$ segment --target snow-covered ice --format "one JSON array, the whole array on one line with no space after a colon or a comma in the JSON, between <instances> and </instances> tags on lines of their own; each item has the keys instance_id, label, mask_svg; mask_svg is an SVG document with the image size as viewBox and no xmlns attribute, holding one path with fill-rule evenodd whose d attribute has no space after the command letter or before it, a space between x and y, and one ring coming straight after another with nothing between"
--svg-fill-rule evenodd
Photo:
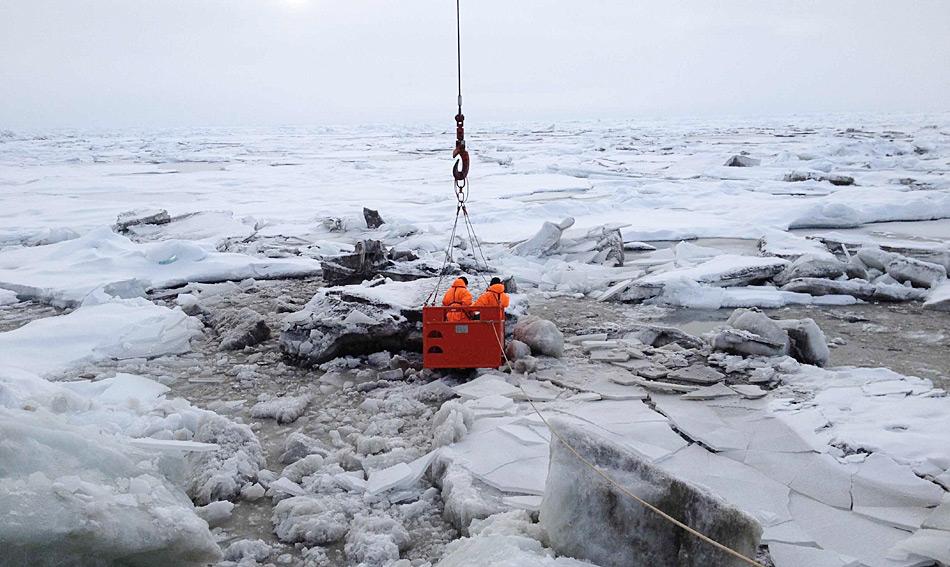
<instances>
[{"instance_id":1,"label":"snow-covered ice","mask_svg":"<svg viewBox=\"0 0 950 567\"><path fill-rule=\"evenodd\" d=\"M566 123L543 129L501 126L472 133L474 183L468 207L493 273L515 277L512 314L523 315L534 300L559 296L590 302L591 320L537 330L517 375L492 371L466 383L443 377L417 399L406 395L424 375L403 357L344 358L313 370L313 383L280 381L200 408L178 397L176 379L207 395L227 383L264 384L286 367L265 337L216 356L211 376L190 359L191 342L211 335L226 342L230 322L214 312L255 283L200 287L195 283L316 276L322 259L352 251L354 243L371 238L425 266L440 267L456 203L434 149L447 144L442 129L385 127L20 135L0 137L0 314L12 314L0 337L0 439L31 439L32 445L0 442L0 508L21 514L0 519L0 543L15 558L53 562L72 553L121 562L136 557L167 563L330 561L331 545L350 563L385 564L414 553L419 533L451 533L452 528L417 525L433 509L466 536L447 546L442 565L587 565L582 560L559 557L531 516L545 491L552 435L530 406L600 435L681 479L709 490L759 521L774 565L915 565L947 560L946 488L950 483L947 397L932 382L883 369L823 368L751 357L795 350L783 340L745 358L710 353L704 340L646 356L638 314L678 308L826 308L881 301L921 301L931 310L947 310L948 235L938 227L896 236L867 223L950 219L947 117L837 118L742 123ZM336 341L390 339L393 353L418 328L412 317L436 281L427 279L326 288L256 306L257 321L280 324L271 311L285 312L282 345L291 360L319 366L339 355ZM274 529L267 541L212 536L208 524L241 521L240 499L266 510ZM341 387L373 421L362 430L323 397ZM803 324L787 330L817 365L829 359L815 329ZM456 238L454 264L480 290L471 237ZM111 228L120 213L167 211L160 223ZM157 360L178 360L178 374L159 381L146 371ZM38 319L33 300L68 309ZM386 224L368 226L362 208L378 209ZM102 372L109 365L139 366L139 371ZM247 363L238 373L224 364L236 357ZM732 334L732 349L750 337ZM280 464L264 470L270 452ZM642 313L621 302L647 304Z\"/></svg>"},{"instance_id":2,"label":"snow-covered ice","mask_svg":"<svg viewBox=\"0 0 950 567\"><path fill-rule=\"evenodd\" d=\"M152 243L136 243L103 226L77 238L49 245L0 250L0 285L21 295L61 305L77 305L99 288L109 296L132 297L143 295L146 290L176 286L191 282L211 282L252 278L285 277L312 275L319 272L319 263L310 259L265 259L234 253L221 253L192 242L171 240Z\"/></svg>"},{"instance_id":3,"label":"snow-covered ice","mask_svg":"<svg viewBox=\"0 0 950 567\"><path fill-rule=\"evenodd\" d=\"M201 332L201 323L177 309L170 309L158 306L144 299L111 300L101 304L85 305L66 315L34 321L18 329L0 335L0 349L4 354L0 367L15 368L41 375L56 374L82 362L105 358L120 359L150 357L187 352L190 348L188 341Z\"/></svg>"}]
</instances>

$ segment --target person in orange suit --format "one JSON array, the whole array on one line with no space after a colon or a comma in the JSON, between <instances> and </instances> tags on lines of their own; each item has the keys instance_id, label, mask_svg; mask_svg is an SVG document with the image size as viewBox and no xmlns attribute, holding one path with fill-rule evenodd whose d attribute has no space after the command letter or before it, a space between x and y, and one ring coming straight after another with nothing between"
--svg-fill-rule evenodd
<instances>
[{"instance_id":1,"label":"person in orange suit","mask_svg":"<svg viewBox=\"0 0 950 567\"><path fill-rule=\"evenodd\" d=\"M464 276L456 279L452 284L445 294L442 301L443 306L450 307L471 307L473 297L467 286L468 280ZM446 321L459 321L468 320L469 318L465 311L460 309L446 312Z\"/></svg>"},{"instance_id":2,"label":"person in orange suit","mask_svg":"<svg viewBox=\"0 0 950 567\"><path fill-rule=\"evenodd\" d=\"M508 308L510 301L509 295L505 291L505 287L499 277L493 277L486 291L480 295L478 299L474 302L474 307L497 307Z\"/></svg>"}]
</instances>

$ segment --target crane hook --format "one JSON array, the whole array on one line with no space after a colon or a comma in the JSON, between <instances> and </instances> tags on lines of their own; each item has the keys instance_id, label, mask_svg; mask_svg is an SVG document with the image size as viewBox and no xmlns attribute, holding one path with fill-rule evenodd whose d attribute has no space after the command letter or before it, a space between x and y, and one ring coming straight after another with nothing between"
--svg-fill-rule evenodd
<instances>
[{"instance_id":1,"label":"crane hook","mask_svg":"<svg viewBox=\"0 0 950 567\"><path fill-rule=\"evenodd\" d=\"M466 146L464 132L464 116L460 111L455 117L457 124L457 138L455 148L453 152L453 158L457 158L453 166L453 177L457 183L464 183L468 176L470 164L470 158Z\"/></svg>"}]
</instances>

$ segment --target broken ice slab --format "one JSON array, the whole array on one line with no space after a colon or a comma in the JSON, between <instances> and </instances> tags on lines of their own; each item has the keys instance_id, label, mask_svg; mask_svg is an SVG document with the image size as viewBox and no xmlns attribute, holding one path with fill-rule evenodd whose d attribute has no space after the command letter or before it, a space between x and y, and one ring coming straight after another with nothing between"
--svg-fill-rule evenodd
<instances>
[{"instance_id":1,"label":"broken ice slab","mask_svg":"<svg viewBox=\"0 0 950 567\"><path fill-rule=\"evenodd\" d=\"M126 211L119 214L116 223L112 228L117 232L124 232L128 231L130 227L139 225L152 224L156 225L167 224L171 222L171 218L167 210L161 209L135 209L137 210Z\"/></svg>"},{"instance_id":2,"label":"broken ice slab","mask_svg":"<svg viewBox=\"0 0 950 567\"><path fill-rule=\"evenodd\" d=\"M511 397L521 392L518 388L499 378L490 374L484 374L469 382L461 384L452 388L459 396L466 400L479 398L496 395L506 396Z\"/></svg>"},{"instance_id":3,"label":"broken ice slab","mask_svg":"<svg viewBox=\"0 0 950 567\"><path fill-rule=\"evenodd\" d=\"M595 333L597 334L578 335L566 338L565 342L577 344L580 344L586 341L606 341L608 337L607 333Z\"/></svg>"},{"instance_id":4,"label":"broken ice slab","mask_svg":"<svg viewBox=\"0 0 950 567\"><path fill-rule=\"evenodd\" d=\"M934 478L935 482L946 489L946 490L950 490L950 470L948 470L943 473L939 475Z\"/></svg>"},{"instance_id":5,"label":"broken ice slab","mask_svg":"<svg viewBox=\"0 0 950 567\"><path fill-rule=\"evenodd\" d=\"M510 409L514 407L514 402L510 397L495 394L466 401L462 404L476 412L481 412L494 413L498 415L506 415Z\"/></svg>"},{"instance_id":6,"label":"broken ice slab","mask_svg":"<svg viewBox=\"0 0 950 567\"><path fill-rule=\"evenodd\" d=\"M586 402L602 400L603 399L600 395L593 392L580 392L564 399L565 401L578 402Z\"/></svg>"},{"instance_id":7,"label":"broken ice slab","mask_svg":"<svg viewBox=\"0 0 950 567\"><path fill-rule=\"evenodd\" d=\"M504 465L523 459L547 455L547 447L543 445L526 445L518 438L502 431L497 428L493 428L468 435L461 441L450 447L446 452L459 458L459 462L477 476L483 475Z\"/></svg>"},{"instance_id":8,"label":"broken ice slab","mask_svg":"<svg viewBox=\"0 0 950 567\"><path fill-rule=\"evenodd\" d=\"M621 444L642 457L654 461L664 458L685 447L687 443L682 437L672 430L667 419L641 402L603 401L559 408L558 412L562 414L561 420L566 420L583 427L596 426L598 434L606 436L616 443Z\"/></svg>"},{"instance_id":9,"label":"broken ice slab","mask_svg":"<svg viewBox=\"0 0 950 567\"><path fill-rule=\"evenodd\" d=\"M616 366L635 372L641 369L655 367L656 364L648 360L639 358L635 358L631 360L621 361L615 361L611 363Z\"/></svg>"},{"instance_id":10,"label":"broken ice slab","mask_svg":"<svg viewBox=\"0 0 950 567\"><path fill-rule=\"evenodd\" d=\"M729 386L743 398L750 399L758 399L766 396L768 392L760 387L755 385L739 384Z\"/></svg>"},{"instance_id":11,"label":"broken ice slab","mask_svg":"<svg viewBox=\"0 0 950 567\"><path fill-rule=\"evenodd\" d=\"M518 244L513 249L513 253L520 256L541 256L554 250L559 244L563 231L571 227L574 223L574 219L569 217L558 224L547 221L543 223L541 229L533 236L529 239Z\"/></svg>"},{"instance_id":12,"label":"broken ice slab","mask_svg":"<svg viewBox=\"0 0 950 567\"><path fill-rule=\"evenodd\" d=\"M548 439L538 434L536 430L524 424L518 423L513 423L505 425L499 426L498 430L508 434L519 442L525 445L529 445L544 444L548 443Z\"/></svg>"},{"instance_id":13,"label":"broken ice slab","mask_svg":"<svg viewBox=\"0 0 950 567\"><path fill-rule=\"evenodd\" d=\"M640 382L644 381L643 379L638 377L632 373L625 374L613 375L609 376L609 380L615 383L626 386L636 385L640 385Z\"/></svg>"},{"instance_id":14,"label":"broken ice slab","mask_svg":"<svg viewBox=\"0 0 950 567\"><path fill-rule=\"evenodd\" d=\"M477 475L480 480L493 487L503 492L516 493L543 496L549 461L547 454L542 456L520 459L506 464L490 472Z\"/></svg>"},{"instance_id":15,"label":"broken ice slab","mask_svg":"<svg viewBox=\"0 0 950 567\"><path fill-rule=\"evenodd\" d=\"M927 518L931 511L930 509L919 507L874 507L854 506L853 510L855 513L893 527L909 531L914 531L921 528L923 523Z\"/></svg>"},{"instance_id":16,"label":"broken ice slab","mask_svg":"<svg viewBox=\"0 0 950 567\"><path fill-rule=\"evenodd\" d=\"M338 473L333 476L338 485L349 491L358 492L362 492L366 490L367 486L367 481L360 476L360 478L350 473Z\"/></svg>"},{"instance_id":17,"label":"broken ice slab","mask_svg":"<svg viewBox=\"0 0 950 567\"><path fill-rule=\"evenodd\" d=\"M666 367L655 364L644 368L639 368L635 370L638 375L649 380L657 380L665 378L669 375L669 371Z\"/></svg>"},{"instance_id":18,"label":"broken ice slab","mask_svg":"<svg viewBox=\"0 0 950 567\"><path fill-rule=\"evenodd\" d=\"M725 375L708 366L702 365L693 365L683 368L674 370L668 374L668 378L693 383L707 385L711 385L721 381Z\"/></svg>"},{"instance_id":19,"label":"broken ice slab","mask_svg":"<svg viewBox=\"0 0 950 567\"><path fill-rule=\"evenodd\" d=\"M716 451L739 450L744 450L748 448L751 432L747 427L742 428L732 427L720 418L712 407L706 404L700 404L674 396L657 394L651 397L657 410L670 419L679 431L691 439L700 442Z\"/></svg>"},{"instance_id":20,"label":"broken ice slab","mask_svg":"<svg viewBox=\"0 0 950 567\"><path fill-rule=\"evenodd\" d=\"M662 272L655 272L636 281L636 284L665 285L682 279L724 287L742 285L747 285L751 283L770 279L782 271L790 262L780 258L770 257L746 256L731 254L721 254L692 267L678 268Z\"/></svg>"},{"instance_id":21,"label":"broken ice slab","mask_svg":"<svg viewBox=\"0 0 950 567\"><path fill-rule=\"evenodd\" d=\"M789 498L789 508L794 518L822 548L858 559L862 565L873 567L908 567L928 564L920 561L920 557L897 560L887 559L888 551L908 536L906 531L884 525L849 511L837 509L793 492Z\"/></svg>"},{"instance_id":22,"label":"broken ice slab","mask_svg":"<svg viewBox=\"0 0 950 567\"><path fill-rule=\"evenodd\" d=\"M833 231L825 233L811 235L809 238L819 240L832 249L840 249L843 245L854 251L864 248L873 250L879 248L887 252L920 256L938 256L946 250L946 244L938 240L929 240L921 238L909 239L900 239L853 232L847 233Z\"/></svg>"},{"instance_id":23,"label":"broken ice slab","mask_svg":"<svg viewBox=\"0 0 950 567\"><path fill-rule=\"evenodd\" d=\"M612 365L597 363L586 364L580 362L568 370L560 369L546 369L538 374L561 387L597 393L606 399L644 399L648 396L645 391L635 387L621 386L611 380L616 376L627 376L630 372Z\"/></svg>"},{"instance_id":24,"label":"broken ice slab","mask_svg":"<svg viewBox=\"0 0 950 567\"><path fill-rule=\"evenodd\" d=\"M862 463L858 464L853 480L853 489L854 507L932 507L940 504L945 492L937 485L919 478L908 466L899 464L892 459L880 453L873 453Z\"/></svg>"},{"instance_id":25,"label":"broken ice slab","mask_svg":"<svg viewBox=\"0 0 950 567\"><path fill-rule=\"evenodd\" d=\"M950 565L950 532L942 530L926 529L921 529L908 538L900 542L890 549L888 553L888 558L901 561L913 561L922 557L935 561L942 565ZM915 565L926 565L918 561Z\"/></svg>"},{"instance_id":26,"label":"broken ice slab","mask_svg":"<svg viewBox=\"0 0 950 567\"><path fill-rule=\"evenodd\" d=\"M596 296L596 301L601 302L608 301L624 291L632 284L633 280L631 279L625 279L613 285L603 292Z\"/></svg>"},{"instance_id":27,"label":"broken ice slab","mask_svg":"<svg viewBox=\"0 0 950 567\"><path fill-rule=\"evenodd\" d=\"M526 379L521 381L519 391L511 396L514 400L548 401L552 401L558 398L564 391L564 390L546 381L541 381L530 379Z\"/></svg>"},{"instance_id":28,"label":"broken ice slab","mask_svg":"<svg viewBox=\"0 0 950 567\"><path fill-rule=\"evenodd\" d=\"M627 386L619 384L608 378L597 378L586 383L583 387L584 390L590 391L598 394L605 400L644 400L649 397L647 392L642 388L635 386Z\"/></svg>"},{"instance_id":29,"label":"broken ice slab","mask_svg":"<svg viewBox=\"0 0 950 567\"><path fill-rule=\"evenodd\" d=\"M376 495L391 489L403 486L411 479L414 473L413 469L406 463L399 463L390 467L370 473L367 483L367 492L372 495Z\"/></svg>"},{"instance_id":30,"label":"broken ice slab","mask_svg":"<svg viewBox=\"0 0 950 567\"><path fill-rule=\"evenodd\" d=\"M624 243L624 249L628 251L634 251L647 252L654 251L658 248L650 244L641 241L625 240Z\"/></svg>"},{"instance_id":31,"label":"broken ice slab","mask_svg":"<svg viewBox=\"0 0 950 567\"><path fill-rule=\"evenodd\" d=\"M628 352L620 350L594 350L590 356L591 360L601 362L624 362L632 358Z\"/></svg>"},{"instance_id":32,"label":"broken ice slab","mask_svg":"<svg viewBox=\"0 0 950 567\"><path fill-rule=\"evenodd\" d=\"M806 453L788 453L771 451L766 448L746 451L743 462L795 491L828 505L847 510L851 508L852 467L841 463L829 455L810 452Z\"/></svg>"},{"instance_id":33,"label":"broken ice slab","mask_svg":"<svg viewBox=\"0 0 950 567\"><path fill-rule=\"evenodd\" d=\"M129 439L129 443L134 446L144 449L154 450L165 453L189 453L193 452L198 453L208 452L216 449L220 446L214 443L205 443L190 441L168 440L156 439L144 437L144 438Z\"/></svg>"},{"instance_id":34,"label":"broken ice slab","mask_svg":"<svg viewBox=\"0 0 950 567\"><path fill-rule=\"evenodd\" d=\"M443 455L458 465L462 466L482 481L502 491L523 494L542 494L547 471L548 443L525 444L517 437L493 427L492 429L471 433L460 441L445 449Z\"/></svg>"},{"instance_id":35,"label":"broken ice slab","mask_svg":"<svg viewBox=\"0 0 950 567\"><path fill-rule=\"evenodd\" d=\"M609 430L611 424L658 422L665 423L669 421L665 416L655 411L641 401L601 401L597 402L565 405L555 410L561 413L571 415Z\"/></svg>"},{"instance_id":36,"label":"broken ice slab","mask_svg":"<svg viewBox=\"0 0 950 567\"><path fill-rule=\"evenodd\" d=\"M404 488L410 486L415 483L424 476L432 463L439 453L441 449L436 449L408 463L411 470L412 474Z\"/></svg>"},{"instance_id":37,"label":"broken ice slab","mask_svg":"<svg viewBox=\"0 0 950 567\"><path fill-rule=\"evenodd\" d=\"M651 391L666 393L687 393L692 392L700 388L699 386L677 384L646 379L631 375L627 381L621 381L615 378L612 380L628 385L636 385Z\"/></svg>"},{"instance_id":38,"label":"broken ice slab","mask_svg":"<svg viewBox=\"0 0 950 567\"><path fill-rule=\"evenodd\" d=\"M278 491L293 496L302 496L308 494L306 490L305 490L298 484L285 477L281 477L269 483L268 490Z\"/></svg>"},{"instance_id":39,"label":"broken ice slab","mask_svg":"<svg viewBox=\"0 0 950 567\"><path fill-rule=\"evenodd\" d=\"M735 427L748 427L750 431L749 450L756 450L789 453L803 453L814 452L823 453L827 451L827 446L813 437L802 435L783 420L772 417L768 414L762 413L748 419L741 420L727 419L727 423ZM744 402L748 404L755 404L755 402Z\"/></svg>"},{"instance_id":40,"label":"broken ice slab","mask_svg":"<svg viewBox=\"0 0 950 567\"><path fill-rule=\"evenodd\" d=\"M725 162L724 166L729 167L752 167L760 165L761 161L760 159L751 157L743 154L736 154L731 157Z\"/></svg>"},{"instance_id":41,"label":"broken ice slab","mask_svg":"<svg viewBox=\"0 0 950 567\"><path fill-rule=\"evenodd\" d=\"M938 311L950 311L950 282L946 282L932 289L923 305L923 308Z\"/></svg>"},{"instance_id":42,"label":"broken ice slab","mask_svg":"<svg viewBox=\"0 0 950 567\"><path fill-rule=\"evenodd\" d=\"M805 545L795 545L783 543L773 542L768 544L770 556L775 567L860 567L861 563L853 558L833 551ZM765 540L765 535L763 535L763 543Z\"/></svg>"},{"instance_id":43,"label":"broken ice slab","mask_svg":"<svg viewBox=\"0 0 950 567\"><path fill-rule=\"evenodd\" d=\"M615 339L611 340L603 339L605 340L588 340L580 341L579 343L582 349L586 352L590 352L602 349L609 349L621 347L621 342Z\"/></svg>"},{"instance_id":44,"label":"broken ice slab","mask_svg":"<svg viewBox=\"0 0 950 567\"><path fill-rule=\"evenodd\" d=\"M151 379L136 375L124 373L118 373L113 377L96 381L82 380L61 383L63 387L106 404L120 404L132 402L146 402L154 400L169 391L169 387Z\"/></svg>"},{"instance_id":45,"label":"broken ice slab","mask_svg":"<svg viewBox=\"0 0 950 567\"><path fill-rule=\"evenodd\" d=\"M762 543L770 546L775 542L789 544L797 544L814 545L814 541L803 529L798 523L793 520L765 528L762 537Z\"/></svg>"},{"instance_id":46,"label":"broken ice slab","mask_svg":"<svg viewBox=\"0 0 950 567\"><path fill-rule=\"evenodd\" d=\"M683 394L680 398L688 400L710 400L725 397L737 396L738 393L721 382L714 385L699 388L691 392Z\"/></svg>"}]
</instances>

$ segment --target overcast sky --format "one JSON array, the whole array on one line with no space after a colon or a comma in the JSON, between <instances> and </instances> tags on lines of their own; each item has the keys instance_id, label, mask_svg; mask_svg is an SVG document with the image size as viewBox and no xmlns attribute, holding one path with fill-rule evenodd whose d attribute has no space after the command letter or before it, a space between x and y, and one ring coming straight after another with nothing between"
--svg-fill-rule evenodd
<instances>
[{"instance_id":1,"label":"overcast sky","mask_svg":"<svg viewBox=\"0 0 950 567\"><path fill-rule=\"evenodd\" d=\"M456 88L454 0L0 0L0 128L386 123L451 121ZM832 111L930 112L950 110L950 1L788 0L711 1L557 0L462 0L463 66L466 113L471 120L530 120L721 115L778 115Z\"/></svg>"}]
</instances>

